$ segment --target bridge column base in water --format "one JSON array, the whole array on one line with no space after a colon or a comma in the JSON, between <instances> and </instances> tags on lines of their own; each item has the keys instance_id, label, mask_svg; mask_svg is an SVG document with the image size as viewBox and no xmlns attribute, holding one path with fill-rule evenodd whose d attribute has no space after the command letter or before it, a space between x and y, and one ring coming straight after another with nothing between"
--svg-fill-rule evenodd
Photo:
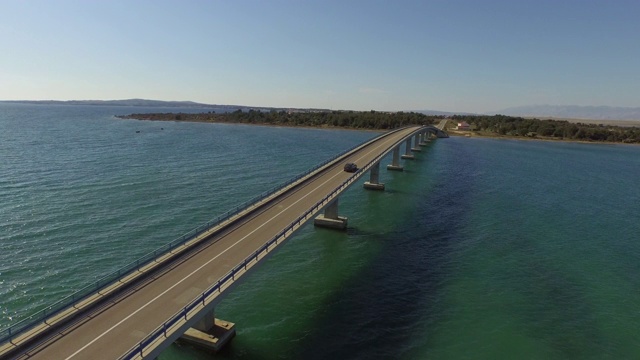
<instances>
[{"instance_id":1,"label":"bridge column base in water","mask_svg":"<svg viewBox=\"0 0 640 360\"><path fill-rule=\"evenodd\" d=\"M347 228L348 217L338 216L338 198L337 198L325 208L325 213L320 215L315 218L314 223L315 226L343 230Z\"/></svg>"},{"instance_id":2,"label":"bridge column base in water","mask_svg":"<svg viewBox=\"0 0 640 360\"><path fill-rule=\"evenodd\" d=\"M193 327L188 329L180 338L181 341L191 344L195 346L214 353L217 352L235 336L236 332L234 323L215 318L213 312L207 314Z\"/></svg>"},{"instance_id":3,"label":"bridge column base in water","mask_svg":"<svg viewBox=\"0 0 640 360\"><path fill-rule=\"evenodd\" d=\"M347 227L348 218L340 216L336 219L326 218L325 215L320 215L314 219L314 226L343 230Z\"/></svg>"},{"instance_id":4,"label":"bridge column base in water","mask_svg":"<svg viewBox=\"0 0 640 360\"><path fill-rule=\"evenodd\" d=\"M385 187L384 184L379 182L379 162L378 162L372 166L370 170L370 181L368 181L364 183L364 187L365 189L376 190L384 190Z\"/></svg>"},{"instance_id":5,"label":"bridge column base in water","mask_svg":"<svg viewBox=\"0 0 640 360\"><path fill-rule=\"evenodd\" d=\"M363 186L365 189L372 190L383 190L385 189L385 185L382 183L377 183L365 182Z\"/></svg>"},{"instance_id":6,"label":"bridge column base in water","mask_svg":"<svg viewBox=\"0 0 640 360\"><path fill-rule=\"evenodd\" d=\"M421 142L421 138L420 134L416 134L414 137L414 147L410 149L412 150L410 151L416 152L420 152L421 150L419 143Z\"/></svg>"},{"instance_id":7,"label":"bridge column base in water","mask_svg":"<svg viewBox=\"0 0 640 360\"><path fill-rule=\"evenodd\" d=\"M403 171L403 167L400 164L400 148L398 145L393 151L392 163L388 165L387 166L387 170L402 171Z\"/></svg>"},{"instance_id":8,"label":"bridge column base in water","mask_svg":"<svg viewBox=\"0 0 640 360\"><path fill-rule=\"evenodd\" d=\"M415 158L411 151L411 138L408 138L406 141L406 149L405 154L404 154L400 157L403 159L413 159Z\"/></svg>"},{"instance_id":9,"label":"bridge column base in water","mask_svg":"<svg viewBox=\"0 0 640 360\"><path fill-rule=\"evenodd\" d=\"M423 136L422 141L420 145L424 146L428 145L431 141L431 132L426 132Z\"/></svg>"}]
</instances>

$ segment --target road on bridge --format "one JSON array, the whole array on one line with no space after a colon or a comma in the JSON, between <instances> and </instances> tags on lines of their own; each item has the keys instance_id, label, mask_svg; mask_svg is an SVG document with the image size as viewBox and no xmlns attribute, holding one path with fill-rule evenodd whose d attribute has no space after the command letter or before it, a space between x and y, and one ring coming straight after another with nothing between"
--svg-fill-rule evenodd
<instances>
[{"instance_id":1,"label":"road on bridge","mask_svg":"<svg viewBox=\"0 0 640 360\"><path fill-rule=\"evenodd\" d=\"M338 162L305 183L284 193L261 209L246 216L227 229L206 240L208 245L199 247L198 252L189 255L187 259L172 264L170 269L159 272L119 297L111 300L104 306L84 316L71 327L64 329L18 358L23 359L116 359L135 346L146 336L190 302L285 228L353 175L343 171L343 165L349 161L359 165L368 163L420 128L410 127L396 132L367 145L343 160Z\"/></svg>"}]
</instances>

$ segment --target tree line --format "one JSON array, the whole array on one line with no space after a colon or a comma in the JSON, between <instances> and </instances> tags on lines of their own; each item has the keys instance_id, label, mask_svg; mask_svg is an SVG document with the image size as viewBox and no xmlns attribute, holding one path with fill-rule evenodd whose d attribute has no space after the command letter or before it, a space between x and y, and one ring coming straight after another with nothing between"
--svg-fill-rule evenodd
<instances>
[{"instance_id":1,"label":"tree line","mask_svg":"<svg viewBox=\"0 0 640 360\"><path fill-rule=\"evenodd\" d=\"M217 113L213 112L203 113L167 113L133 114L120 117L126 118L146 120L210 122L291 126L334 127L358 129L392 129L409 125L430 125L445 117L441 116L431 116L413 112L345 111L302 112L290 111L273 111L267 112L255 110L244 111L238 110L230 113Z\"/></svg>"},{"instance_id":2,"label":"tree line","mask_svg":"<svg viewBox=\"0 0 640 360\"><path fill-rule=\"evenodd\" d=\"M640 143L640 127L627 127L599 124L574 123L566 121L533 119L501 115L487 116L476 116L456 115L451 118L457 122L466 121L473 131L481 131L506 136L548 138L563 140L574 140L583 141L606 142Z\"/></svg>"},{"instance_id":3,"label":"tree line","mask_svg":"<svg viewBox=\"0 0 640 360\"><path fill-rule=\"evenodd\" d=\"M336 127L343 128L384 130L397 128L409 125L433 125L448 117L441 115L429 115L413 112L348 111L267 111L252 110L246 111L238 110L233 112L223 113L208 112L204 113L161 113L133 114L119 117L125 118L149 120L205 122L236 123L287 126ZM545 120L499 115L455 115L450 117L452 125L464 121L471 125L471 131L479 132L485 135L545 138L549 139L628 143L640 143L640 128L597 124L587 124L556 120Z\"/></svg>"}]
</instances>

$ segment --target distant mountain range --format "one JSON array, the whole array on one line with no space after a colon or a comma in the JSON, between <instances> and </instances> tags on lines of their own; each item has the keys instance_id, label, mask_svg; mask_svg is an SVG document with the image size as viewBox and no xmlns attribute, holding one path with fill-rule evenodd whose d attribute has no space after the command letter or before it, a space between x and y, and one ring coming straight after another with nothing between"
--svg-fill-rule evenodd
<instances>
[{"instance_id":1,"label":"distant mountain range","mask_svg":"<svg viewBox=\"0 0 640 360\"><path fill-rule=\"evenodd\" d=\"M227 105L207 104L190 101L167 101L140 99L128 99L124 100L70 100L66 101L56 100L20 100L0 101L1 102L17 103L43 105L84 105L117 106L161 107L178 108L200 108L223 109L226 111L232 111L239 109L246 111L253 109L254 110L270 111L274 110L278 111L283 110L291 110L291 108L262 107L239 105ZM330 111L327 109L296 109L294 110L315 111Z\"/></svg>"},{"instance_id":2,"label":"distant mountain range","mask_svg":"<svg viewBox=\"0 0 640 360\"><path fill-rule=\"evenodd\" d=\"M477 114L465 112L449 112L433 110L415 110L412 112L421 113L425 115L445 116L460 115L477 115Z\"/></svg>"},{"instance_id":3,"label":"distant mountain range","mask_svg":"<svg viewBox=\"0 0 640 360\"><path fill-rule=\"evenodd\" d=\"M621 107L599 106L584 106L562 105L533 105L529 106L522 106L507 108L490 114L500 114L513 116L532 117L546 117L570 119L612 120L640 120L640 107Z\"/></svg>"},{"instance_id":4,"label":"distant mountain range","mask_svg":"<svg viewBox=\"0 0 640 360\"><path fill-rule=\"evenodd\" d=\"M489 115L500 114L514 116L546 118L603 120L625 120L640 121L640 107L581 106L565 105L531 105L525 106L512 107L485 114ZM140 99L128 99L124 100L70 100L66 101L54 100L38 100L0 101L1 102L49 105L86 105L119 106L157 107L174 108L209 108L213 110L233 111L240 109L244 111L253 110L269 111L274 110L279 111L283 110L290 111L330 111L330 109L260 107L241 105L227 105L207 104L190 101L167 101ZM434 110L412 110L426 115L479 115L474 113L462 112L449 112Z\"/></svg>"},{"instance_id":5,"label":"distant mountain range","mask_svg":"<svg viewBox=\"0 0 640 360\"><path fill-rule=\"evenodd\" d=\"M28 100L4 101L5 102L51 105L91 105L114 106L133 106L156 107L217 107L220 105L212 105L188 101L164 101L140 99L129 99L125 100L70 100L66 101L54 100Z\"/></svg>"}]
</instances>

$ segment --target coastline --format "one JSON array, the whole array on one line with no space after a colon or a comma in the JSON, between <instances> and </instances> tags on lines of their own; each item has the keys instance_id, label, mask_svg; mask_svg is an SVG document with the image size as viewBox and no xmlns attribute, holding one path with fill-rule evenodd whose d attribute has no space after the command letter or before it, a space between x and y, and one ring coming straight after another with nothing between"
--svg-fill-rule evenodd
<instances>
[{"instance_id":1,"label":"coastline","mask_svg":"<svg viewBox=\"0 0 640 360\"><path fill-rule=\"evenodd\" d=\"M160 118L154 119L132 117L128 115L121 116L117 115L114 115L115 118L123 120L151 121L164 122L178 122L199 123L222 124L236 125L255 126L273 127L292 128L302 128L324 130L342 130L355 131L372 132L383 133L389 129L371 129L365 128L345 127L329 125L321 125L317 126L311 125L293 125L283 124L261 123L232 122L226 121L213 121L206 119L191 119L187 120L165 119Z\"/></svg>"},{"instance_id":2,"label":"coastline","mask_svg":"<svg viewBox=\"0 0 640 360\"><path fill-rule=\"evenodd\" d=\"M303 128L314 129L363 131L381 133L390 130L381 128L368 128L344 126L339 126L326 124L316 125L284 123L254 122L236 121L218 121L211 117L205 118L196 115L206 115L204 114L164 113L162 114L140 114L118 115L113 116L119 119L124 119L144 121L179 122L188 122L243 125L254 126L276 127L291 128ZM597 141L581 140L566 138L542 137L538 136L532 137L524 136L502 135L493 133L472 131L460 131L452 129L444 129L451 136L500 139L527 141L562 142L592 144L640 145L640 143L619 142L611 141ZM181 117L185 114L185 118Z\"/></svg>"},{"instance_id":3,"label":"coastline","mask_svg":"<svg viewBox=\"0 0 640 360\"><path fill-rule=\"evenodd\" d=\"M580 143L583 144L610 145L640 146L640 144L636 143L613 142L599 141L601 142L593 141L577 140L562 138L561 139L549 137L550 138L536 137L530 137L518 136L481 134L475 133L471 131L467 131L445 130L450 136L474 138L496 139L501 140L535 141L546 142Z\"/></svg>"}]
</instances>

